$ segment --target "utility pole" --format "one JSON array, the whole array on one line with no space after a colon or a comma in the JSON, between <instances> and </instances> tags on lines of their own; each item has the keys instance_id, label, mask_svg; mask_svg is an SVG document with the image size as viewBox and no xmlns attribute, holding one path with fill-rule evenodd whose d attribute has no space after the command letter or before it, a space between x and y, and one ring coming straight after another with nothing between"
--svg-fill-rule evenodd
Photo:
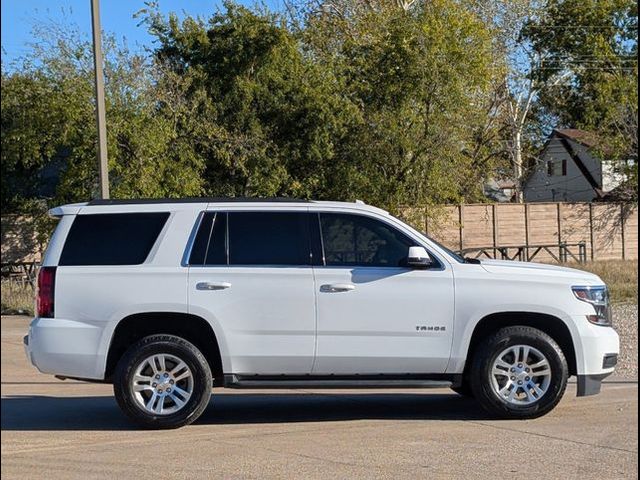
<instances>
[{"instance_id":1,"label":"utility pole","mask_svg":"<svg viewBox=\"0 0 640 480\"><path fill-rule=\"evenodd\" d=\"M104 84L103 59L101 40L101 30L99 12L99 0L91 0L92 27L93 39L93 48L95 83L96 101L96 116L98 136L98 159L100 191L100 198L105 199L109 198L108 164L107 155L107 141Z\"/></svg>"}]
</instances>

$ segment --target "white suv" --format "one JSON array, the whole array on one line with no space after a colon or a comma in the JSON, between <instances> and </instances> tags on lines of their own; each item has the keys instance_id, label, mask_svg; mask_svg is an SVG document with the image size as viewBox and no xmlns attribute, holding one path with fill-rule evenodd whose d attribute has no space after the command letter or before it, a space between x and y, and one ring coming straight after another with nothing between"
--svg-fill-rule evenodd
<instances>
[{"instance_id":1,"label":"white suv","mask_svg":"<svg viewBox=\"0 0 640 480\"><path fill-rule=\"evenodd\" d=\"M241 199L189 199L185 200L94 201L55 208L49 213L60 218L39 272L37 314L24 341L28 357L40 371L65 378L112 382L119 405L132 420L151 428L173 428L193 422L206 408L212 387L248 388L399 387L450 387L462 395L474 396L491 415L512 418L532 418L549 412L561 399L570 375L577 376L578 396L599 393L601 380L613 372L619 350L618 334L612 328L607 288L599 277L582 271L532 263L463 259L384 211L361 203Z\"/></svg>"}]
</instances>

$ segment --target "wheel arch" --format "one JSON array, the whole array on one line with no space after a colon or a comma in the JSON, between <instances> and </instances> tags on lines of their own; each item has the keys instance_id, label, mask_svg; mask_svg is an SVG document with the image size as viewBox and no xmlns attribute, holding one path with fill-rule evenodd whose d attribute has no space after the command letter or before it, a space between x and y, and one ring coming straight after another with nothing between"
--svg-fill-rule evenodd
<instances>
[{"instance_id":1,"label":"wheel arch","mask_svg":"<svg viewBox=\"0 0 640 480\"><path fill-rule=\"evenodd\" d=\"M571 331L565 322L560 317L545 313L514 311L490 313L479 320L473 329L467 350L464 373L467 374L475 351L482 339L501 328L512 326L527 326L541 330L552 338L560 347L566 359L569 370L569 375L577 375L577 362L576 349Z\"/></svg>"},{"instance_id":2,"label":"wheel arch","mask_svg":"<svg viewBox=\"0 0 640 480\"><path fill-rule=\"evenodd\" d=\"M169 334L178 336L188 341L197 347L206 358L212 373L214 386L223 385L223 362L218 339L211 324L202 317L188 313L166 312L146 312L131 314L121 319L117 324L112 334L107 356L105 371L105 380L111 381L117 364L121 357L132 344L144 337L154 334Z\"/></svg>"}]
</instances>

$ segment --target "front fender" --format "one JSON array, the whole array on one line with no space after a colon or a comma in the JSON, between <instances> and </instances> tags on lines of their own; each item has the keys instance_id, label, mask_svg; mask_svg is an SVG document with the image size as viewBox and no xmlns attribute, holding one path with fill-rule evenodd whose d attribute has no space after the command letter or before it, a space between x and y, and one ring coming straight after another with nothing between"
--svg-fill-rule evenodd
<instances>
[{"instance_id":1,"label":"front fender","mask_svg":"<svg viewBox=\"0 0 640 480\"><path fill-rule=\"evenodd\" d=\"M451 357L445 373L458 374L463 373L469 352L469 349L473 335L479 323L484 319L492 315L503 314L508 314L516 316L520 313L545 315L555 317L565 325L570 333L576 356L577 366L584 365L584 353L579 329L572 317L562 310L554 307L535 304L517 304L505 303L490 307L479 309L473 312L470 317L463 319L456 318L454 339Z\"/></svg>"}]
</instances>

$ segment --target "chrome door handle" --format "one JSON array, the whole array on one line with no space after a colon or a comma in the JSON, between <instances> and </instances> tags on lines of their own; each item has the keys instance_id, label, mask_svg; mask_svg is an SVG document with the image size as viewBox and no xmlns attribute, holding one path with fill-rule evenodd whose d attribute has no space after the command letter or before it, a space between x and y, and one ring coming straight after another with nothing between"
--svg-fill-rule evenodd
<instances>
[{"instance_id":1,"label":"chrome door handle","mask_svg":"<svg viewBox=\"0 0 640 480\"><path fill-rule=\"evenodd\" d=\"M335 284L326 284L321 286L320 290L323 292L345 292L355 290L355 285L348 283L337 283Z\"/></svg>"},{"instance_id":2,"label":"chrome door handle","mask_svg":"<svg viewBox=\"0 0 640 480\"><path fill-rule=\"evenodd\" d=\"M208 291L215 290L222 290L227 289L231 287L231 283L227 282L200 282L196 284L196 290L204 290Z\"/></svg>"}]
</instances>

